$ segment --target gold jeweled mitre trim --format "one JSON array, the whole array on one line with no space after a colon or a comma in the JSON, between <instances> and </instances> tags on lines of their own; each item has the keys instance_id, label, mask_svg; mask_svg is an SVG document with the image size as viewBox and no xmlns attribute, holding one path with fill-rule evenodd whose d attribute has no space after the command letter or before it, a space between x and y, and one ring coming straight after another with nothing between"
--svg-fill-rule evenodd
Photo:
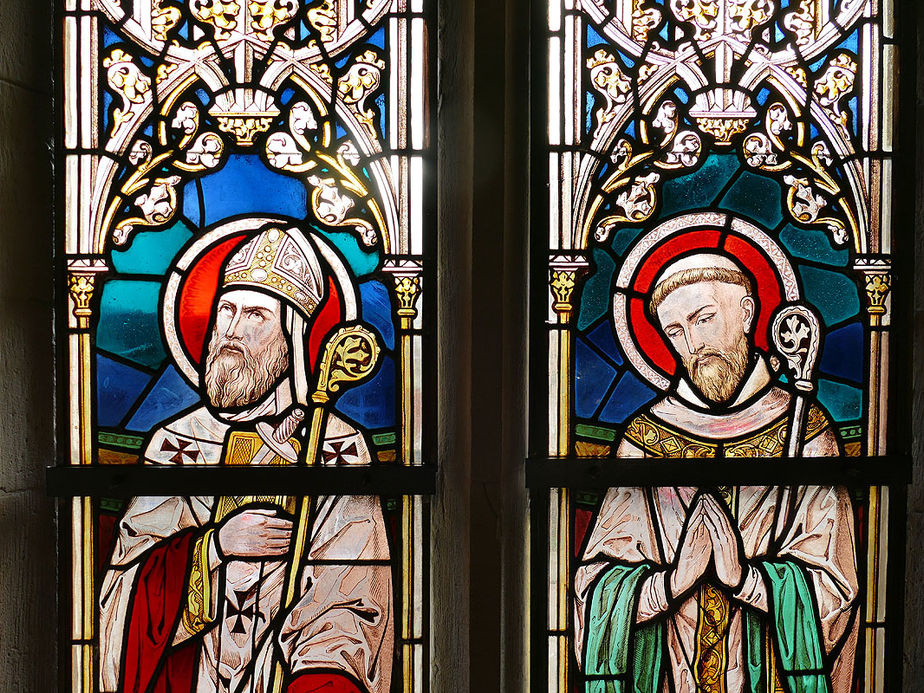
<instances>
[{"instance_id":1,"label":"gold jeweled mitre trim","mask_svg":"<svg viewBox=\"0 0 924 693\"><path fill-rule=\"evenodd\" d=\"M317 259L312 251L297 242L289 233L276 228L270 228L251 240L236 252L226 267L223 287L256 287L267 289L293 304L307 317L311 316L321 299L323 293L321 271Z\"/></svg>"}]
</instances>

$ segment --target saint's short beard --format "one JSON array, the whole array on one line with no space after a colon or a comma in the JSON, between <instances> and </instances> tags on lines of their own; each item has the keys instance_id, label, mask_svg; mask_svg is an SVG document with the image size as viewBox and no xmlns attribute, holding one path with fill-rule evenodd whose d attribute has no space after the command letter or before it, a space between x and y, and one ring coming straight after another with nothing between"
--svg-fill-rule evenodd
<instances>
[{"instance_id":1,"label":"saint's short beard","mask_svg":"<svg viewBox=\"0 0 924 693\"><path fill-rule=\"evenodd\" d=\"M746 337L742 334L736 345L727 353L711 348L704 348L684 360L684 364L694 384L706 398L715 403L725 403L735 394L746 372L749 358L749 349Z\"/></svg>"},{"instance_id":2,"label":"saint's short beard","mask_svg":"<svg viewBox=\"0 0 924 693\"><path fill-rule=\"evenodd\" d=\"M228 409L246 406L259 400L269 391L288 367L288 346L282 333L254 355L243 341L218 337L218 332L214 330L209 345L205 377L206 390L210 402L218 409Z\"/></svg>"}]
</instances>

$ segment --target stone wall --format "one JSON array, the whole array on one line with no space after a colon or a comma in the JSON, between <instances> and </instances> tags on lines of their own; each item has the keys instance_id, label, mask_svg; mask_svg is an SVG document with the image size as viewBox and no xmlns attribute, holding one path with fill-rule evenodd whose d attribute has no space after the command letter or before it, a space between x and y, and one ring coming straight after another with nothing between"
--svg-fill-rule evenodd
<instances>
[{"instance_id":1,"label":"stone wall","mask_svg":"<svg viewBox=\"0 0 924 693\"><path fill-rule=\"evenodd\" d=\"M0 375L0 600L0 687L7 691L53 691L57 677L55 533L54 504L44 493L44 467L54 461L53 424L54 360L52 346L52 206L50 141L52 137L51 87L51 24L48 3L31 0L1 0L0 5Z\"/></svg>"}]
</instances>

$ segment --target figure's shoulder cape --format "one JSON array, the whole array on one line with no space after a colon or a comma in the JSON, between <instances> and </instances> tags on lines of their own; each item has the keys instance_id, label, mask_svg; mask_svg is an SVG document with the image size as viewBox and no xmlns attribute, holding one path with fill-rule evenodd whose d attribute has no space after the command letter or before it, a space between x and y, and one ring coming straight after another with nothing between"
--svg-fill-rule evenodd
<instances>
[{"instance_id":1,"label":"figure's shoulder cape","mask_svg":"<svg viewBox=\"0 0 924 693\"><path fill-rule=\"evenodd\" d=\"M635 416L629 421L624 434L625 439L642 450L647 456L666 458L711 458L719 456L734 457L781 457L786 447L790 418L788 412L743 435L736 435L732 430L728 436L713 438L692 433L661 419L650 411ZM831 427L828 417L817 405L811 403L806 419L803 441L807 444Z\"/></svg>"},{"instance_id":2,"label":"figure's shoulder cape","mask_svg":"<svg viewBox=\"0 0 924 693\"><path fill-rule=\"evenodd\" d=\"M206 407L202 406L187 413L157 429L152 435L145 452L145 461L154 464L219 464L223 442L228 428L228 424L214 417Z\"/></svg>"},{"instance_id":3,"label":"figure's shoulder cape","mask_svg":"<svg viewBox=\"0 0 924 693\"><path fill-rule=\"evenodd\" d=\"M324 466L343 465L362 465L371 463L370 453L364 437L355 427L332 412L328 415L325 436L321 450L320 461Z\"/></svg>"},{"instance_id":4,"label":"figure's shoulder cape","mask_svg":"<svg viewBox=\"0 0 924 693\"><path fill-rule=\"evenodd\" d=\"M162 426L152 434L145 453L146 462L156 464L220 464L227 431L234 426L217 418L204 405ZM322 465L345 465L368 464L370 460L369 450L363 435L353 425L331 412L327 417L326 429L320 457ZM248 451L244 451L243 458L247 457ZM248 464L246 458L240 464ZM257 451L255 447L249 454Z\"/></svg>"}]
</instances>

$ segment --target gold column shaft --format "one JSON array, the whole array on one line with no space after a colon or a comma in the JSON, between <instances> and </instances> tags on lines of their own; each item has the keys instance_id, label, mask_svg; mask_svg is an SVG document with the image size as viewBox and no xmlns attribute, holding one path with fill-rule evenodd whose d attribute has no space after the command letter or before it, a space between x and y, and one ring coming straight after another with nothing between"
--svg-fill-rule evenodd
<instances>
[{"instance_id":1,"label":"gold column shaft","mask_svg":"<svg viewBox=\"0 0 924 693\"><path fill-rule=\"evenodd\" d=\"M414 323L417 317L417 302L420 295L422 266L416 261L396 260L386 262L385 271L393 274L395 295L397 299L398 342L401 384L400 403L400 451L402 466L415 465L415 402L414 379ZM401 641L403 693L419 693L423 686L423 681L418 680L417 663L422 655L422 645L418 642L420 635L419 615L415 608L418 590L417 577L422 557L418 551L421 507L417 497L406 495L402 497L401 592L400 636Z\"/></svg>"},{"instance_id":2,"label":"gold column shaft","mask_svg":"<svg viewBox=\"0 0 924 693\"><path fill-rule=\"evenodd\" d=\"M106 268L96 260L74 259L70 268L68 282L70 304L69 327L72 331L68 343L70 348L72 416L76 413L77 421L71 429L71 465L91 465L93 461L93 413L92 350L90 334L93 311L91 304L96 287L96 276ZM80 577L80 594L73 595L79 603L72 606L73 634L78 641L73 665L80 668L73 675L73 687L83 693L94 692L95 666L94 647L96 612L95 569L95 533L93 503L90 497L73 499L74 523L72 527L72 572Z\"/></svg>"},{"instance_id":3,"label":"gold column shaft","mask_svg":"<svg viewBox=\"0 0 924 693\"><path fill-rule=\"evenodd\" d=\"M550 490L550 530L555 536L555 543L549 548L549 588L552 598L550 605L549 628L554 631L556 658L555 671L549 671L550 678L556 682L557 689L549 693L569 693L571 638L570 634L571 582L570 566L573 549L571 526L572 495L570 489L562 488ZM573 336L571 325L576 297L575 287L587 267L587 261L580 257L561 256L550 263L550 288L555 322L556 344L558 353L557 378L549 382L550 388L558 389L554 404L557 410L557 432L550 453L562 457L569 455L572 447L570 427L571 421L573 370L572 366Z\"/></svg>"},{"instance_id":4,"label":"gold column shaft","mask_svg":"<svg viewBox=\"0 0 924 693\"><path fill-rule=\"evenodd\" d=\"M888 297L891 290L891 268L886 260L863 258L855 267L861 274L867 299L867 311L870 329L868 399L867 455L878 456L885 454L885 435L888 395L888 320L889 308ZM869 497L867 538L866 615L863 631L865 643L865 693L883 693L884 685L880 636L882 629L876 625L883 610L885 596L880 589L887 566L883 560L883 549L886 539L882 534L887 504L887 489L876 486L870 488Z\"/></svg>"},{"instance_id":5,"label":"gold column shaft","mask_svg":"<svg viewBox=\"0 0 924 693\"><path fill-rule=\"evenodd\" d=\"M416 638L415 587L415 578L418 558L416 549L418 542L416 516L417 509L414 496L402 496L402 615L401 626L404 693L414 693L417 689L415 659L417 646L411 642ZM413 316L400 316L400 355L402 380L401 403L401 452L403 465L411 466L413 462L414 445L413 338L409 332L413 325Z\"/></svg>"},{"instance_id":6,"label":"gold column shaft","mask_svg":"<svg viewBox=\"0 0 924 693\"><path fill-rule=\"evenodd\" d=\"M555 556L549 559L554 563L549 568L555 572L556 592L554 598L553 628L561 632L557 637L557 693L566 693L569 689L570 637L566 634L569 627L570 597L570 558L572 554L572 541L570 523L572 499L570 488L552 489L550 502L556 505L555 515L557 526L550 528L557 536ZM558 312L558 344L559 356L558 379L558 430L556 455L568 456L571 446L570 424L572 371L571 367L572 333L568 326L571 314L569 309Z\"/></svg>"},{"instance_id":7,"label":"gold column shaft","mask_svg":"<svg viewBox=\"0 0 924 693\"><path fill-rule=\"evenodd\" d=\"M555 530L558 534L556 564L557 592L555 598L556 610L555 619L558 629L567 631L569 623L570 601L570 570L571 542L570 529L571 495L570 489L562 488L551 492L556 495L558 526ZM558 670L557 674L558 686L558 693L566 693L569 689L570 636L564 633L558 635Z\"/></svg>"},{"instance_id":8,"label":"gold column shaft","mask_svg":"<svg viewBox=\"0 0 924 693\"><path fill-rule=\"evenodd\" d=\"M401 331L399 345L402 378L401 399L401 457L403 464L408 466L412 464L414 451L413 427L414 403L413 380L413 338L409 331L412 326L412 320L403 316L400 321L400 327Z\"/></svg>"},{"instance_id":9,"label":"gold column shaft","mask_svg":"<svg viewBox=\"0 0 924 693\"><path fill-rule=\"evenodd\" d=\"M419 557L416 550L418 542L416 517L417 505L413 496L404 496L402 500L402 605L402 652L404 692L413 693L418 689L415 662L419 647L413 642L416 638L416 620L418 616L414 610L415 594L415 576Z\"/></svg>"},{"instance_id":10,"label":"gold column shaft","mask_svg":"<svg viewBox=\"0 0 924 693\"><path fill-rule=\"evenodd\" d=\"M877 680L876 670L877 648L875 628L872 624L875 620L875 615L878 609L878 598L879 545L878 536L880 513L880 487L871 487L869 495L868 526L867 530L868 548L867 571L866 616L865 630L866 650L866 693L874 693L880 689Z\"/></svg>"},{"instance_id":11,"label":"gold column shaft","mask_svg":"<svg viewBox=\"0 0 924 693\"><path fill-rule=\"evenodd\" d=\"M572 333L566 326L568 322L560 320L560 324L564 328L559 330L559 354L560 362L558 383L559 403L557 456L566 456L570 449L570 428L571 392L570 387L572 374L570 369L572 346Z\"/></svg>"}]
</instances>

